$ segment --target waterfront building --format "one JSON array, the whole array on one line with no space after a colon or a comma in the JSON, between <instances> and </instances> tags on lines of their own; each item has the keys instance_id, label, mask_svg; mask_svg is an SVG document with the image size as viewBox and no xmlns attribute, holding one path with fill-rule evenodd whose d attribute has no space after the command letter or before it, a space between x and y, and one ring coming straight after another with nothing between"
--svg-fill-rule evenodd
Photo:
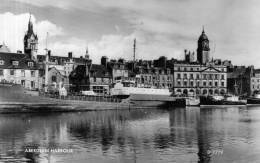
<instances>
[{"instance_id":1,"label":"waterfront building","mask_svg":"<svg viewBox=\"0 0 260 163\"><path fill-rule=\"evenodd\" d=\"M149 68L151 67L139 67L141 66L137 67L136 76L136 82L138 87L144 87L163 88L167 88L171 89L173 86L173 72L172 70L168 68L155 67Z\"/></svg>"},{"instance_id":2,"label":"waterfront building","mask_svg":"<svg viewBox=\"0 0 260 163\"><path fill-rule=\"evenodd\" d=\"M227 66L223 65L222 60L210 60L210 55L209 40L203 28L203 30L198 40L197 57L197 61L194 60L194 55L196 54L190 52L184 51L185 58L184 61L174 61L173 59L174 65L174 84L173 88L175 94L181 94L190 95L188 94L197 95L216 95L223 94L227 93Z\"/></svg>"},{"instance_id":3,"label":"waterfront building","mask_svg":"<svg viewBox=\"0 0 260 163\"><path fill-rule=\"evenodd\" d=\"M225 94L227 91L227 70L226 66L220 65L215 65L211 63L204 65L196 63L176 62L174 66L174 93L177 94L182 94L189 95L187 94L206 95L214 95Z\"/></svg>"},{"instance_id":4,"label":"waterfront building","mask_svg":"<svg viewBox=\"0 0 260 163\"><path fill-rule=\"evenodd\" d=\"M27 54L15 53L6 53L0 52L0 81L3 82L9 82L23 85L26 89L35 90L33 89L38 89L40 81L39 80L39 68L36 62L30 58Z\"/></svg>"},{"instance_id":5,"label":"waterfront building","mask_svg":"<svg viewBox=\"0 0 260 163\"><path fill-rule=\"evenodd\" d=\"M252 94L252 93L257 87L255 81L257 81L257 76L255 79L253 76L254 67L252 66L247 67L243 66L230 66L232 67L228 67L227 80L227 85L228 93L234 94L243 95L247 96Z\"/></svg>"},{"instance_id":6,"label":"waterfront building","mask_svg":"<svg viewBox=\"0 0 260 163\"><path fill-rule=\"evenodd\" d=\"M60 71L55 67L51 67L53 68L49 68L48 75L48 84L49 82L48 89L51 90L55 90L57 91L63 86L68 89L69 87L69 80L67 76L66 76Z\"/></svg>"},{"instance_id":7,"label":"waterfront building","mask_svg":"<svg viewBox=\"0 0 260 163\"><path fill-rule=\"evenodd\" d=\"M253 71L250 81L250 95L254 95L253 94L260 91L260 69L257 69L253 70Z\"/></svg>"},{"instance_id":8,"label":"waterfront building","mask_svg":"<svg viewBox=\"0 0 260 163\"><path fill-rule=\"evenodd\" d=\"M99 95L104 95L109 93L110 86L112 85L112 75L105 66L96 64L92 64L90 68L89 81L90 86L90 90L91 90L98 94Z\"/></svg>"},{"instance_id":9,"label":"waterfront building","mask_svg":"<svg viewBox=\"0 0 260 163\"><path fill-rule=\"evenodd\" d=\"M79 65L91 64L91 60L88 59L83 57L84 56L77 57L73 57L73 53L71 52L69 52L67 57L63 56L55 56L51 54L51 51L48 51L48 59L49 57L48 66L50 67L54 67L60 71L64 73L65 76L69 77L70 73ZM47 55L38 55L37 57L37 61L40 63L45 64L46 56Z\"/></svg>"}]
</instances>

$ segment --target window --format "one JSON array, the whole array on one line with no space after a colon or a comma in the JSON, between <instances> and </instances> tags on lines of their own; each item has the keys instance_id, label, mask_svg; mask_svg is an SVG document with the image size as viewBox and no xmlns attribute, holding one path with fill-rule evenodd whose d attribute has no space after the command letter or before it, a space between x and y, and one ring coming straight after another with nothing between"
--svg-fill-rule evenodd
<instances>
[{"instance_id":1,"label":"window","mask_svg":"<svg viewBox=\"0 0 260 163\"><path fill-rule=\"evenodd\" d=\"M224 80L224 75L221 75L221 80Z\"/></svg>"},{"instance_id":2,"label":"window","mask_svg":"<svg viewBox=\"0 0 260 163\"><path fill-rule=\"evenodd\" d=\"M199 71L199 68L197 68L197 71Z\"/></svg>"},{"instance_id":3,"label":"window","mask_svg":"<svg viewBox=\"0 0 260 163\"><path fill-rule=\"evenodd\" d=\"M190 74L190 79L193 79L193 74Z\"/></svg>"},{"instance_id":4,"label":"window","mask_svg":"<svg viewBox=\"0 0 260 163\"><path fill-rule=\"evenodd\" d=\"M57 77L56 76L52 76L52 82L57 82Z\"/></svg>"},{"instance_id":5,"label":"window","mask_svg":"<svg viewBox=\"0 0 260 163\"><path fill-rule=\"evenodd\" d=\"M31 77L35 77L35 71L31 71Z\"/></svg>"},{"instance_id":6,"label":"window","mask_svg":"<svg viewBox=\"0 0 260 163\"><path fill-rule=\"evenodd\" d=\"M193 68L191 68L190 71L193 71Z\"/></svg>"},{"instance_id":7,"label":"window","mask_svg":"<svg viewBox=\"0 0 260 163\"><path fill-rule=\"evenodd\" d=\"M25 86L25 80L21 80L21 85L24 86Z\"/></svg>"},{"instance_id":8,"label":"window","mask_svg":"<svg viewBox=\"0 0 260 163\"><path fill-rule=\"evenodd\" d=\"M14 70L10 70L10 75L14 75Z\"/></svg>"},{"instance_id":9,"label":"window","mask_svg":"<svg viewBox=\"0 0 260 163\"><path fill-rule=\"evenodd\" d=\"M198 88L200 86L200 82L198 80L197 84Z\"/></svg>"},{"instance_id":10,"label":"window","mask_svg":"<svg viewBox=\"0 0 260 163\"><path fill-rule=\"evenodd\" d=\"M184 71L187 71L187 68L185 66Z\"/></svg>"},{"instance_id":11,"label":"window","mask_svg":"<svg viewBox=\"0 0 260 163\"><path fill-rule=\"evenodd\" d=\"M215 86L217 87L218 86L218 82L215 82Z\"/></svg>"},{"instance_id":12,"label":"window","mask_svg":"<svg viewBox=\"0 0 260 163\"><path fill-rule=\"evenodd\" d=\"M177 82L178 86L181 86L181 82L179 81Z\"/></svg>"},{"instance_id":13,"label":"window","mask_svg":"<svg viewBox=\"0 0 260 163\"><path fill-rule=\"evenodd\" d=\"M207 75L205 73L203 76L203 79L207 79Z\"/></svg>"},{"instance_id":14,"label":"window","mask_svg":"<svg viewBox=\"0 0 260 163\"><path fill-rule=\"evenodd\" d=\"M193 88L193 84L194 84L192 80L190 83L191 88L192 86Z\"/></svg>"},{"instance_id":15,"label":"window","mask_svg":"<svg viewBox=\"0 0 260 163\"><path fill-rule=\"evenodd\" d=\"M28 62L28 66L31 67L35 66L34 65L34 63L32 62Z\"/></svg>"},{"instance_id":16,"label":"window","mask_svg":"<svg viewBox=\"0 0 260 163\"><path fill-rule=\"evenodd\" d=\"M96 82L96 77L94 77L94 82ZM143 79L143 78L142 77L142 79Z\"/></svg>"},{"instance_id":17,"label":"window","mask_svg":"<svg viewBox=\"0 0 260 163\"><path fill-rule=\"evenodd\" d=\"M0 76L3 76L3 71L4 70L0 69Z\"/></svg>"},{"instance_id":18,"label":"window","mask_svg":"<svg viewBox=\"0 0 260 163\"><path fill-rule=\"evenodd\" d=\"M35 85L34 81L31 81L31 88L35 88Z\"/></svg>"},{"instance_id":19,"label":"window","mask_svg":"<svg viewBox=\"0 0 260 163\"><path fill-rule=\"evenodd\" d=\"M209 86L212 86L212 82L209 82Z\"/></svg>"},{"instance_id":20,"label":"window","mask_svg":"<svg viewBox=\"0 0 260 163\"><path fill-rule=\"evenodd\" d=\"M213 79L213 75L211 73L209 76L210 81L211 80Z\"/></svg>"},{"instance_id":21,"label":"window","mask_svg":"<svg viewBox=\"0 0 260 163\"><path fill-rule=\"evenodd\" d=\"M177 74L177 78L180 79L181 78L181 74Z\"/></svg>"},{"instance_id":22,"label":"window","mask_svg":"<svg viewBox=\"0 0 260 163\"><path fill-rule=\"evenodd\" d=\"M4 65L4 60L0 60L0 65Z\"/></svg>"},{"instance_id":23,"label":"window","mask_svg":"<svg viewBox=\"0 0 260 163\"><path fill-rule=\"evenodd\" d=\"M22 77L25 77L25 70L21 70L21 73Z\"/></svg>"},{"instance_id":24,"label":"window","mask_svg":"<svg viewBox=\"0 0 260 163\"><path fill-rule=\"evenodd\" d=\"M203 82L203 86L206 86L206 82Z\"/></svg>"},{"instance_id":25,"label":"window","mask_svg":"<svg viewBox=\"0 0 260 163\"><path fill-rule=\"evenodd\" d=\"M198 73L197 75L197 79L200 79L200 75Z\"/></svg>"},{"instance_id":26,"label":"window","mask_svg":"<svg viewBox=\"0 0 260 163\"><path fill-rule=\"evenodd\" d=\"M184 81L184 86L187 86L187 81Z\"/></svg>"},{"instance_id":27,"label":"window","mask_svg":"<svg viewBox=\"0 0 260 163\"><path fill-rule=\"evenodd\" d=\"M215 79L218 79L218 75L216 73L215 75Z\"/></svg>"},{"instance_id":28,"label":"window","mask_svg":"<svg viewBox=\"0 0 260 163\"><path fill-rule=\"evenodd\" d=\"M221 82L221 86L224 87L224 82Z\"/></svg>"},{"instance_id":29,"label":"window","mask_svg":"<svg viewBox=\"0 0 260 163\"><path fill-rule=\"evenodd\" d=\"M184 74L184 79L187 79L187 74Z\"/></svg>"},{"instance_id":30,"label":"window","mask_svg":"<svg viewBox=\"0 0 260 163\"><path fill-rule=\"evenodd\" d=\"M19 65L19 62L17 61L12 61L12 65L17 66Z\"/></svg>"}]
</instances>

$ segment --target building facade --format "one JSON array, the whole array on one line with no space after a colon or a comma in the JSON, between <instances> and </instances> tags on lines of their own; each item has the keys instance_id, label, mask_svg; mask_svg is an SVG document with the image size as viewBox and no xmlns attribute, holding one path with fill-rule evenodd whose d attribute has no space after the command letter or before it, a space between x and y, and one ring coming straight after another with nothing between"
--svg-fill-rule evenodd
<instances>
[{"instance_id":1,"label":"building facade","mask_svg":"<svg viewBox=\"0 0 260 163\"><path fill-rule=\"evenodd\" d=\"M23 85L26 89L34 90L39 88L41 82L39 79L39 70L37 63L33 60L29 58L26 54L14 53L0 53L0 81L3 82L7 82L19 84Z\"/></svg>"},{"instance_id":2,"label":"building facade","mask_svg":"<svg viewBox=\"0 0 260 163\"><path fill-rule=\"evenodd\" d=\"M253 94L260 91L260 70L258 69L256 70L254 70L250 80L250 95L254 95Z\"/></svg>"},{"instance_id":3,"label":"building facade","mask_svg":"<svg viewBox=\"0 0 260 163\"><path fill-rule=\"evenodd\" d=\"M157 67L149 68L139 67L137 73L136 78L136 82L138 87L146 87L161 88L165 88L172 89L173 85L173 72L171 69L167 68L163 68Z\"/></svg>"},{"instance_id":4,"label":"building facade","mask_svg":"<svg viewBox=\"0 0 260 163\"><path fill-rule=\"evenodd\" d=\"M191 94L195 95L214 95L225 94L227 91L227 70L226 66L208 64L210 65L194 64L180 63L176 63L174 66L174 93L177 94L183 94L187 95Z\"/></svg>"},{"instance_id":5,"label":"building facade","mask_svg":"<svg viewBox=\"0 0 260 163\"><path fill-rule=\"evenodd\" d=\"M102 65L92 64L90 68L89 81L90 79L90 90L91 90L97 94L100 95L104 95L109 94L109 91L112 84L112 74L108 71L106 67Z\"/></svg>"}]
</instances>

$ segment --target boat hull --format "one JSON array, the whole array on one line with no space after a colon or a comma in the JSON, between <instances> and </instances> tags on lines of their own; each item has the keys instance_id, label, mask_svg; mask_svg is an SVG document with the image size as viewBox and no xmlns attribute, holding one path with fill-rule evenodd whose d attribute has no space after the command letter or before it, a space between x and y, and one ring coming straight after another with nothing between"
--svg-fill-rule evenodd
<instances>
[{"instance_id":1,"label":"boat hull","mask_svg":"<svg viewBox=\"0 0 260 163\"><path fill-rule=\"evenodd\" d=\"M254 105L260 105L260 99L258 98L248 98L247 100L247 104L248 104L251 105L249 104Z\"/></svg>"},{"instance_id":2,"label":"boat hull","mask_svg":"<svg viewBox=\"0 0 260 163\"><path fill-rule=\"evenodd\" d=\"M175 99L173 97L166 95L159 95L149 94L151 95L145 94L131 94L128 99L130 104L134 105L132 106L149 107L167 107L171 105L174 101Z\"/></svg>"},{"instance_id":3,"label":"boat hull","mask_svg":"<svg viewBox=\"0 0 260 163\"><path fill-rule=\"evenodd\" d=\"M25 90L19 85L6 85L0 84L0 113L7 113L30 112L60 112L81 111L98 110L121 109L128 109L133 106L127 103L115 102L94 101L74 100L73 99L69 100L60 99L40 96L33 92L29 92Z\"/></svg>"},{"instance_id":4,"label":"boat hull","mask_svg":"<svg viewBox=\"0 0 260 163\"><path fill-rule=\"evenodd\" d=\"M234 101L220 100L216 100L212 98L208 97L200 97L200 105L246 105L246 102L242 101Z\"/></svg>"}]
</instances>

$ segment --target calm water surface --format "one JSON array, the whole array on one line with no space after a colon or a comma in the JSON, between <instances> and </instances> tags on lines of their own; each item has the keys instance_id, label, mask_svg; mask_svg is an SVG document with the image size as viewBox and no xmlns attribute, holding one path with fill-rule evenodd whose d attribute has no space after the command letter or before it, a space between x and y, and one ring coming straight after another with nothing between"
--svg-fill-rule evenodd
<instances>
[{"instance_id":1,"label":"calm water surface","mask_svg":"<svg viewBox=\"0 0 260 163\"><path fill-rule=\"evenodd\" d=\"M122 110L76 113L42 114L5 114L0 115L0 162L13 159L28 159L27 162L51 162L70 163L74 162L91 163L136 163L195 162L260 162L260 107L246 107L208 108L197 108L177 108L169 110ZM68 153L56 152L26 152L26 149L70 149L73 151Z\"/></svg>"}]
</instances>

